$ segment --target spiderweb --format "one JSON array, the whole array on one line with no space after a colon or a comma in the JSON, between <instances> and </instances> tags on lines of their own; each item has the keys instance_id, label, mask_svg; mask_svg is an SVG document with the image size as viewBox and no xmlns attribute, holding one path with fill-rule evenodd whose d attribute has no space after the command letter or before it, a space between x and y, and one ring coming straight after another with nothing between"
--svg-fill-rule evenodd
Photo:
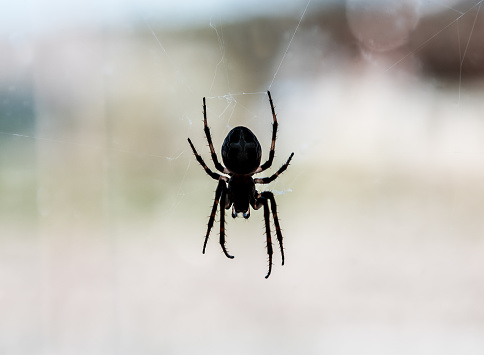
<instances>
[{"instance_id":1,"label":"spiderweb","mask_svg":"<svg viewBox=\"0 0 484 355\"><path fill-rule=\"evenodd\" d=\"M234 38L233 31L226 31L223 16L215 14L211 15L203 33L204 38L215 43L218 50L216 62L212 66L212 70L206 70L204 89L200 91L200 85L190 73L190 61L205 49L196 48L187 56L187 60L180 62L176 47L173 41L181 35L175 31L174 36L167 38L167 32L157 31L155 20L149 16L142 16L142 24L147 30L149 36L143 40L154 43L150 50L152 55L159 63L159 69L169 73L169 79L153 73L161 82L169 84L169 97L189 95L191 101L193 92L202 93L207 97L214 133L219 141L229 129L239 122L239 117L243 116L245 124L252 124L261 113L265 98L265 91L273 89L275 84L281 84L281 88L285 87L287 71L303 54L298 44L305 42L304 36L310 38L310 32L305 28L301 33L300 28L306 23L313 23L313 18L306 15L312 10L318 9L321 4L310 0L301 5L299 14L295 14L294 21L286 22L281 25L283 37L278 48L271 46L271 39L263 36L261 42L255 45L269 48L271 52L265 55L270 58L270 66L266 65L267 59L262 57L255 67L260 66L266 71L266 84L253 91L245 91L240 85L240 78L236 78L231 66L238 59L234 57L233 44L240 39ZM458 3L454 5L431 1L424 1L420 6L431 6L434 12L439 9L450 10L449 21L423 38L406 53L394 58L392 62L378 70L389 76L411 59L413 55L424 49L449 30L453 29L458 39L459 51L458 71L459 75L458 91L456 100L460 104L462 97L463 75L476 27L480 22L482 1ZM55 130L38 132L31 131L27 134L8 128L8 117L3 117L0 133L4 138L8 137L35 141L37 145L55 145L59 150L63 147L76 146L80 149L89 148L101 151L110 151L114 154L126 155L136 159L164 159L170 164L176 164L182 157L185 162L184 175L190 170L189 160L184 160L190 152L183 139L177 139L167 150L159 151L155 149L139 150L136 146L82 142L70 137L59 137L55 135ZM193 107L201 105L199 101L174 111L174 121L179 122L180 136L196 133L194 122L201 122ZM462 20L473 16L471 28L464 31L461 24ZM183 198L183 188L184 174L177 190L176 202ZM105 75L112 76L112 69L107 63L104 69ZM165 100L167 96L160 92L159 101ZM244 99L246 97L257 97L257 101ZM3 101L8 115L7 98ZM218 133L216 126L224 129ZM255 111L256 106L262 108ZM219 120L223 117L223 125Z\"/></svg>"},{"instance_id":2,"label":"spiderweb","mask_svg":"<svg viewBox=\"0 0 484 355\"><path fill-rule=\"evenodd\" d=\"M482 1L410 1L409 22L394 21L396 28L411 28L407 35L393 41L376 41L371 31L360 37L349 29L346 5L359 6L361 1L327 2L304 0L287 12L282 5L250 20L232 19L217 6L200 15L201 23L167 27L152 10L139 12L136 21L127 20L116 26L94 23L85 32L75 28L48 34L11 31L5 41L0 65L0 229L2 293L6 351L21 353L27 337L47 353L64 350L63 344L91 345L108 338L105 349L121 350L123 346L150 341L157 350L177 339L189 345L180 334L205 335L199 326L212 316L219 341L226 334L225 310L241 327L230 330L242 334L241 347L248 344L244 326L250 324L266 336L265 328L297 335L301 340L326 328L314 322L314 313L329 321L331 339L348 335L340 310L364 319L402 323L416 321L399 312L417 310L430 320L446 305L459 304L437 321L449 318L467 321L466 311L480 295L471 276L482 270L477 241L467 241L466 266L455 271L463 252L445 242L457 220L467 222L453 232L475 236L482 204L474 195L483 190L477 179L464 197L450 188L426 182L450 180L478 160L460 145L479 133L465 122L479 104L482 80L471 76L480 72L483 19ZM237 124L252 128L267 155L271 137L271 117L266 91L271 89L280 126L273 169L295 151L292 167L269 186L281 205L281 225L298 237L286 239L293 263L286 266L288 284L299 286L281 296L282 283L262 286L246 280L265 271L264 253L248 256L230 273L236 281L228 284L213 280L210 293L199 282L222 271L210 259L218 256L216 230L212 234L210 254L201 257L201 242L216 186L195 160L186 139L190 137L208 165L212 166L203 130L202 97L207 99L208 118L217 152L227 132ZM373 142L371 119L403 92L410 98L383 122L392 139L411 143L395 153ZM398 185L394 158L414 163L401 167L424 171L429 163L439 159L450 167L436 178L422 174L422 191L413 188L414 174L409 185ZM386 166L357 155L352 164L343 165L344 147L325 143L346 139L357 153L363 139L390 163ZM413 99L433 100L436 89L446 98L424 113L430 118L423 125ZM384 275L376 296L386 297L396 279L398 298L384 298L380 305L363 283L374 285L377 275ZM251 224L229 230L231 238L254 227L264 236L262 217L254 214ZM416 143L428 140L437 142L427 160ZM380 250L394 252L388 245L390 237L399 250L393 254L401 264L392 264ZM435 233L441 240L411 244L413 237ZM449 272L443 283L433 285L438 266ZM399 82L399 90L381 90L381 81ZM119 4L105 3L105 13L119 12ZM423 211L421 219L405 224L413 211ZM393 9L380 0L383 21ZM446 127L450 115L461 129L455 132ZM260 313L285 324L261 323ZM365 251L380 258L380 264L365 260ZM230 246L240 257L245 251L235 247L238 238L232 238ZM415 282L431 281L407 294ZM356 326L352 339L366 338ZM455 214L433 206L455 206ZM401 186L422 198L411 200ZM326 250L308 247L323 240ZM437 135L445 136L447 145L438 146ZM453 38L458 51L452 51L450 42L438 40ZM403 275L385 274L382 265ZM358 270L369 265L372 278ZM268 306L276 294L280 298L276 307ZM398 187L384 190L388 180ZM289 304L295 312L279 312ZM467 313L481 315L477 306ZM369 166L373 174L359 174ZM265 5L249 3L251 10ZM257 322L249 323L255 309ZM364 199L374 191L379 197ZM391 194L405 197L391 201ZM386 180L383 170L395 178ZM438 228L426 223L433 218ZM96 6L89 13L102 13ZM467 286L472 292L461 294Z\"/></svg>"},{"instance_id":3,"label":"spiderweb","mask_svg":"<svg viewBox=\"0 0 484 355\"><path fill-rule=\"evenodd\" d=\"M267 78L266 84L258 87L257 91L245 91L241 84L241 80L231 68L237 60L233 53L244 48L234 47L234 43L240 39L234 37L234 31L228 28L233 25L225 24L222 15L211 15L201 37L216 43L216 60L212 65L212 70L205 70L203 85L190 72L190 61L205 50L200 47L187 54L187 60L181 62L174 41L183 34L175 31L167 38L169 32L158 31L154 26L157 21L147 16L142 16L142 25L149 34L143 41L151 41L151 54L159 65L158 69L168 73L168 77L153 73L160 81L159 87L164 84L169 84L168 96L164 95L165 87L160 91L159 102L169 98L187 96L192 101L195 92L207 97L211 124L216 140L220 141L230 128L239 122L247 125L259 123L258 117L267 113L262 110L266 100L265 91L273 89L275 84L281 83L280 89L286 86L285 77L304 54L298 43L305 43L305 37L311 39L311 32L305 27L302 32L300 27L314 22L313 18L307 16L311 9L316 10L321 5L310 0L300 6L300 12L294 16L295 20L281 24L283 36L279 47L271 46L272 38L262 36L259 43L254 43L263 49L268 47L270 52L259 57L259 63L253 63L250 70L260 66L265 72L260 75ZM148 147L144 150L131 145L94 143L79 141L74 138L55 136L55 130L25 133L9 129L8 117L3 117L0 136L34 141L40 146L48 144L59 148L76 146L80 149L88 148L131 157L135 159L154 159L152 165L158 159L165 160L168 165L177 165L182 157L185 165L174 199L173 206L177 206L184 196L183 187L185 176L190 170L190 153L184 139L171 140L172 145L165 150L159 151ZM430 45L437 39L452 29L458 38L459 52L458 68L459 80L456 101L460 104L462 96L463 75L476 27L480 22L482 1L452 5L431 1L426 1L421 4L421 8L430 7L437 12L441 9L450 11L448 22L424 37L407 52L401 52L400 56L378 70L390 76L407 62L412 60L412 56ZM200 105L199 98L189 105L171 112L180 132L180 136L198 134L197 128L200 117L194 108ZM470 29L463 30L462 20L473 16ZM104 75L112 76L112 69L107 62ZM262 24L256 22L253 27L260 36ZM350 1L348 6L357 5L359 1ZM270 126L266 125L262 132L270 130ZM300 144L303 150L307 143ZM255 101L246 97L258 98ZM271 65L266 64L269 57ZM285 97L279 93L276 97ZM263 141L267 146L267 138Z\"/></svg>"}]
</instances>

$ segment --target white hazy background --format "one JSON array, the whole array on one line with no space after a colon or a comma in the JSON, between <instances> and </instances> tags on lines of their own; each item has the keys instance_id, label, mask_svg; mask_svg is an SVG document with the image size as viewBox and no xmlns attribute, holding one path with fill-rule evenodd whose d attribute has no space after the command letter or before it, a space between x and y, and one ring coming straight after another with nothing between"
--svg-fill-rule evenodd
<instances>
[{"instance_id":1,"label":"white hazy background","mask_svg":"<svg viewBox=\"0 0 484 355\"><path fill-rule=\"evenodd\" d=\"M0 3L0 354L483 354L484 350L484 7L479 0L416 1L229 1L181 2L43 1ZM284 236L286 265L280 266L280 253L275 243L273 274L266 281L267 261L262 211L253 211L249 220L227 218L227 247L236 259L226 259L218 243L218 222L214 226L205 256L201 251L216 184L196 162L186 141L189 136L209 166L213 167L203 132L202 97L207 97L208 118L217 152L230 128L244 124L256 133L267 157L271 134L271 115L266 90L271 89L280 126L272 173L295 151L291 167L267 188L275 193Z\"/></svg>"}]
</instances>

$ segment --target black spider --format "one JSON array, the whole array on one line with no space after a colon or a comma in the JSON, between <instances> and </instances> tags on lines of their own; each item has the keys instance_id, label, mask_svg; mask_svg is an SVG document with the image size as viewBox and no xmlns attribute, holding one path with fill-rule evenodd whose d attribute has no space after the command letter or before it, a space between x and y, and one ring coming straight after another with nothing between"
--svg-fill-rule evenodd
<instances>
[{"instance_id":1,"label":"black spider","mask_svg":"<svg viewBox=\"0 0 484 355\"><path fill-rule=\"evenodd\" d=\"M218 204L222 201L220 208L220 244L225 255L229 258L233 258L227 251L225 245L225 209L229 209L232 205L232 217L235 218L240 211L246 219L250 217L249 204L255 211L263 206L266 232L267 250L269 258L269 269L265 279L271 274L273 249L272 248L269 214L269 200L282 257L282 265L284 265L283 239L277 215L275 198L272 192L266 191L259 193L255 188L255 183L264 184L272 182L287 168L294 154L292 153L285 164L274 174L269 177L252 179L252 175L265 171L271 166L274 158L277 128L278 124L270 92L267 91L272 112L273 122L272 141L268 160L260 166L261 156L261 147L256 137L248 128L241 126L233 128L228 134L223 143L221 152L225 167L219 162L213 146L207 120L205 98L203 98L204 131L209 145L212 159L217 170L231 177L224 176L210 170L196 150L190 139L188 141L197 160L209 176L218 181L218 185L215 194L215 198L209 220L203 248L204 254L210 232L213 225Z\"/></svg>"}]
</instances>

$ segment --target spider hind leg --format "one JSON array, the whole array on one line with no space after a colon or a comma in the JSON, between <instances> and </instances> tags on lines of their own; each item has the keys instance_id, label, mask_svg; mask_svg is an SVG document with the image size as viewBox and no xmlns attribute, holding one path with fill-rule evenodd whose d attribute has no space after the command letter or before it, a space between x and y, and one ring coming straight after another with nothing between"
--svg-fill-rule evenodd
<instances>
[{"instance_id":1,"label":"spider hind leg","mask_svg":"<svg viewBox=\"0 0 484 355\"><path fill-rule=\"evenodd\" d=\"M269 207L266 199L263 200L264 212L264 216L266 232L267 254L268 252L268 272L266 276L265 277L266 279L270 276L272 268L272 262L273 248L272 246L271 235L269 217Z\"/></svg>"},{"instance_id":2,"label":"spider hind leg","mask_svg":"<svg viewBox=\"0 0 484 355\"><path fill-rule=\"evenodd\" d=\"M230 255L227 250L225 244L225 209L229 206L229 201L227 201L227 189L224 181L223 186L223 188L221 194L220 215L220 244L224 253L228 258L232 259L235 257L231 255Z\"/></svg>"},{"instance_id":3,"label":"spider hind leg","mask_svg":"<svg viewBox=\"0 0 484 355\"><path fill-rule=\"evenodd\" d=\"M278 217L277 214L277 207L275 199L273 193L269 191L266 191L261 193L262 196L267 198L270 202L270 205L274 222L275 229L277 238L279 245L281 251L282 265L284 265L284 256L283 239L281 230Z\"/></svg>"},{"instance_id":4,"label":"spider hind leg","mask_svg":"<svg viewBox=\"0 0 484 355\"><path fill-rule=\"evenodd\" d=\"M234 258L227 251L225 245L225 208L230 205L230 201L227 200L227 188L226 183L224 179L220 178L215 194L215 197L209 220L206 234L203 246L203 255L205 252L210 232L213 226L215 219L217 208L220 201L220 243L223 251L225 255L229 258Z\"/></svg>"},{"instance_id":5,"label":"spider hind leg","mask_svg":"<svg viewBox=\"0 0 484 355\"><path fill-rule=\"evenodd\" d=\"M272 259L273 251L271 235L270 224L270 211L271 210L275 225L277 238L280 246L282 261L282 265L284 265L284 253L282 235L277 215L277 209L275 199L273 193L269 191L265 191L257 195L256 200L253 205L253 209L258 209L263 206L264 208L264 217L266 234L266 238L269 267L268 273L265 277L266 279L270 276L272 268ZM270 200L270 209L269 211L269 202Z\"/></svg>"}]
</instances>

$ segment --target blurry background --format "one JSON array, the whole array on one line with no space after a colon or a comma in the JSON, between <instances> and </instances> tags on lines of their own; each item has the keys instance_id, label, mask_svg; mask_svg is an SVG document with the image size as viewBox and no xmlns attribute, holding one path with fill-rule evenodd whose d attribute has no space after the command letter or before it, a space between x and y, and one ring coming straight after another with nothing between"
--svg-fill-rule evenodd
<instances>
[{"instance_id":1,"label":"blurry background","mask_svg":"<svg viewBox=\"0 0 484 355\"><path fill-rule=\"evenodd\" d=\"M286 1L136 2L42 0L0 4L0 350L1 354L480 354L484 352L484 51L484 9L480 0L410 0ZM280 266L280 251L275 247L273 272L268 281L263 215L256 210L248 221L227 217L227 247L236 259L226 259L218 243L218 223L214 227L205 256L201 251L216 184L196 162L186 141L189 136L209 166L213 167L203 132L202 97L207 96L208 119L217 153L227 132L236 125L246 125L258 136L266 157L270 146L272 120L266 92L270 88L280 123L273 173L295 151L292 166L267 188L276 194L285 243L286 265Z\"/></svg>"}]
</instances>

